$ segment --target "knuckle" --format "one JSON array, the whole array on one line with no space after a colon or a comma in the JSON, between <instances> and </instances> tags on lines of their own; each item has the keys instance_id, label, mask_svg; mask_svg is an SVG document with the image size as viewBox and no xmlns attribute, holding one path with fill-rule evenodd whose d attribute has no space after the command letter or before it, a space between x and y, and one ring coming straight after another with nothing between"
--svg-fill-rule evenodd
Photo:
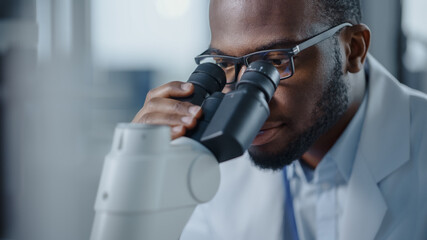
<instances>
[{"instance_id":1,"label":"knuckle","mask_svg":"<svg viewBox=\"0 0 427 240\"><path fill-rule=\"evenodd\" d=\"M154 96L154 91L156 90L151 90L147 93L146 97L146 101L148 101L154 97L153 94Z\"/></svg>"},{"instance_id":2,"label":"knuckle","mask_svg":"<svg viewBox=\"0 0 427 240\"><path fill-rule=\"evenodd\" d=\"M151 114L144 113L144 115L143 113L139 119L139 122L148 124L150 123L150 119L149 115Z\"/></svg>"},{"instance_id":3,"label":"knuckle","mask_svg":"<svg viewBox=\"0 0 427 240\"><path fill-rule=\"evenodd\" d=\"M171 124L175 124L175 123L179 122L177 115L169 114L166 116L167 121Z\"/></svg>"},{"instance_id":4,"label":"knuckle","mask_svg":"<svg viewBox=\"0 0 427 240\"><path fill-rule=\"evenodd\" d=\"M166 103L164 100L166 99L159 97L155 97L146 102L144 106L144 110L147 112L158 112L164 109Z\"/></svg>"},{"instance_id":5,"label":"knuckle","mask_svg":"<svg viewBox=\"0 0 427 240\"><path fill-rule=\"evenodd\" d=\"M160 121L159 117L156 117L156 114L152 113L148 112L150 113L146 113L142 115L140 119L141 119L141 123L148 124L159 124L159 119Z\"/></svg>"},{"instance_id":6,"label":"knuckle","mask_svg":"<svg viewBox=\"0 0 427 240\"><path fill-rule=\"evenodd\" d=\"M182 103L182 102L177 101L173 103L172 106L171 105L173 111L178 112L182 112L184 108L184 107Z\"/></svg>"},{"instance_id":7,"label":"knuckle","mask_svg":"<svg viewBox=\"0 0 427 240\"><path fill-rule=\"evenodd\" d=\"M151 109L155 108L156 103L157 99L158 98L153 98L151 99L145 103L144 108L146 111L150 111Z\"/></svg>"}]
</instances>

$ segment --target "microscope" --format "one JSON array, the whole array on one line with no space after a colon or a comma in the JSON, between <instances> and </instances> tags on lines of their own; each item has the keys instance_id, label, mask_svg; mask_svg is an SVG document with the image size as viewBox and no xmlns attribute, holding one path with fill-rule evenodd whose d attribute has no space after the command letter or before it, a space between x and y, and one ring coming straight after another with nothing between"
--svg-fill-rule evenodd
<instances>
[{"instance_id":1,"label":"microscope","mask_svg":"<svg viewBox=\"0 0 427 240\"><path fill-rule=\"evenodd\" d=\"M187 81L193 83L195 90L191 97L180 99L201 106L204 115L196 127L184 137L171 141L169 126L121 123L116 128L110 153L106 156L95 204L96 213L92 230L91 240L162 240L179 239L180 235L196 206L212 199L218 190L220 180L219 163L241 156L248 148L269 115L268 103L271 99L278 85L280 77L276 68L268 62L260 60L250 64L233 91L226 94L221 93L226 83L225 72L214 63L206 63L199 65Z\"/></svg>"}]
</instances>

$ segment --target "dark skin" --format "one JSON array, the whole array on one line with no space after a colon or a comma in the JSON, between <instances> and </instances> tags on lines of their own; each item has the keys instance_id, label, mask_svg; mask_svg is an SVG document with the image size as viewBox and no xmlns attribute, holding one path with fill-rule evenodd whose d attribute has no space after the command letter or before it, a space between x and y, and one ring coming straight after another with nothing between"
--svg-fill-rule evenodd
<instances>
[{"instance_id":1,"label":"dark skin","mask_svg":"<svg viewBox=\"0 0 427 240\"><path fill-rule=\"evenodd\" d=\"M212 0L210 6L211 47L219 50L228 55L235 56L241 56L262 49L267 49L292 47L306 39L331 27L316 14L316 8L311 4L311 0L248 0L244 1ZM313 125L314 120L319 113L314 113L316 102L320 99L322 92L326 86L325 79L334 64L331 48L333 44L333 40L328 40L300 52L295 59L295 73L291 78L281 81L269 105L270 115L262 129L270 132L270 137L255 142L251 147L260 151L275 152L284 147L294 138L304 130ZM366 80L363 68L370 40L370 30L364 25L356 25L344 28L339 34L339 41L340 53L343 64L344 79L349 87L348 95L349 105L342 117L303 154L302 160L314 169L343 132L361 104L365 91ZM134 118L133 122L153 124L164 124L172 126L172 138L176 138L184 135L186 131L193 128L202 114L200 109L188 103L179 102L170 98L190 96L194 89L190 84L188 89L182 89L183 82L171 82L150 91L143 107ZM244 71L246 67L242 67L239 77Z\"/></svg>"}]
</instances>

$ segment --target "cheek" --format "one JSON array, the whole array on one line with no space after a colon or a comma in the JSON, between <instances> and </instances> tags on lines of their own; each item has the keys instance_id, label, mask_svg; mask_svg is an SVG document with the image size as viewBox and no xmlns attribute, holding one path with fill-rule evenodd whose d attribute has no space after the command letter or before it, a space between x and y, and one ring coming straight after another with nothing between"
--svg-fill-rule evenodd
<instances>
[{"instance_id":1,"label":"cheek","mask_svg":"<svg viewBox=\"0 0 427 240\"><path fill-rule=\"evenodd\" d=\"M287 119L291 126L289 126L297 130L304 130L313 124L319 113L317 113L317 104L321 97L325 87L327 80L325 76L325 64L324 64L316 58L316 54L310 54L309 57L299 57L295 62L295 72L292 77L281 82L270 104L270 108L273 116L276 115L283 119Z\"/></svg>"},{"instance_id":2,"label":"cheek","mask_svg":"<svg viewBox=\"0 0 427 240\"><path fill-rule=\"evenodd\" d=\"M312 123L312 113L314 112L316 103L314 96L309 94L306 90L306 88L298 88L298 86L279 86L275 93L274 97L270 103L270 108L272 116L275 116L283 120L293 128L297 129L301 129L305 128Z\"/></svg>"}]
</instances>

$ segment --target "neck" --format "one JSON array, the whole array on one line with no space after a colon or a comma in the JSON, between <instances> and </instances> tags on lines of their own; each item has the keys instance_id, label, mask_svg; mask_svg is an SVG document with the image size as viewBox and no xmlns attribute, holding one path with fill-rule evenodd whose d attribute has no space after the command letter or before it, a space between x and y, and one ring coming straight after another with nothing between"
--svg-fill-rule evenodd
<instances>
[{"instance_id":1,"label":"neck","mask_svg":"<svg viewBox=\"0 0 427 240\"><path fill-rule=\"evenodd\" d=\"M316 140L316 141L303 155L301 159L303 161L309 166L315 169L319 163L339 138L346 128L356 113L362 103L365 92L366 82L364 71L360 71L359 73L351 75L349 80L350 84L349 88L350 90L350 102L349 106L347 110L334 126Z\"/></svg>"}]
</instances>

